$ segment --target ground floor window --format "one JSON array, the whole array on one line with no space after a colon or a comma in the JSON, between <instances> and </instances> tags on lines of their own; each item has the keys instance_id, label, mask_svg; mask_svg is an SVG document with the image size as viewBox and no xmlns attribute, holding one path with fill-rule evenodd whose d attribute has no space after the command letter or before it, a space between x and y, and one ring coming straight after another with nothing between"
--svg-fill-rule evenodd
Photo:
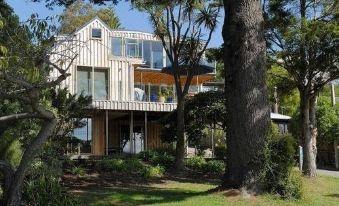
<instances>
[{"instance_id":1,"label":"ground floor window","mask_svg":"<svg viewBox=\"0 0 339 206\"><path fill-rule=\"evenodd\" d=\"M92 119L90 118L85 118L81 121L85 124L84 125L83 127L74 129L72 135L73 133L72 138L70 143L70 147L73 153L78 153L80 150L80 153L91 153L92 137Z\"/></svg>"}]
</instances>

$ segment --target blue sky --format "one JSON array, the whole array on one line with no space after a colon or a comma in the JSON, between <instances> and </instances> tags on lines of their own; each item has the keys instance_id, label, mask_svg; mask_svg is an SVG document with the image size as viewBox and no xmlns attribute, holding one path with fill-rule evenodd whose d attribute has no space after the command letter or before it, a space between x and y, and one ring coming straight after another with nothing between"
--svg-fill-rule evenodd
<instances>
[{"instance_id":1,"label":"blue sky","mask_svg":"<svg viewBox=\"0 0 339 206\"><path fill-rule=\"evenodd\" d=\"M120 19L122 26L127 29L144 31L147 32L152 32L152 28L149 22L147 15L143 13L139 12L135 10L131 10L129 4L124 2L120 2L115 8L116 12ZM48 16L57 15L62 12L63 8L59 7L55 7L52 11L46 8L43 3L33 3L28 0L6 0L11 5L15 12L20 18L21 21L25 21L30 17L32 13L38 13L41 18ZM219 20L219 25L212 37L209 47L217 47L221 45L223 41L221 35L223 19L221 17Z\"/></svg>"}]
</instances>

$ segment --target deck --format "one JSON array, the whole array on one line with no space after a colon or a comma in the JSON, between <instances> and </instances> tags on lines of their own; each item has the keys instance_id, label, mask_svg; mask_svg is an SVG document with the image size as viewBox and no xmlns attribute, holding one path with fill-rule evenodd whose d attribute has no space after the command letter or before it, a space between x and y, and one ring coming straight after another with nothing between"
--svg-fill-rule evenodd
<instances>
[{"instance_id":1,"label":"deck","mask_svg":"<svg viewBox=\"0 0 339 206\"><path fill-rule=\"evenodd\" d=\"M125 101L105 100L94 100L92 104L93 107L97 109L110 110L134 111L147 111L166 112L170 112L177 108L177 104L175 103L167 103L153 102L133 101Z\"/></svg>"}]
</instances>

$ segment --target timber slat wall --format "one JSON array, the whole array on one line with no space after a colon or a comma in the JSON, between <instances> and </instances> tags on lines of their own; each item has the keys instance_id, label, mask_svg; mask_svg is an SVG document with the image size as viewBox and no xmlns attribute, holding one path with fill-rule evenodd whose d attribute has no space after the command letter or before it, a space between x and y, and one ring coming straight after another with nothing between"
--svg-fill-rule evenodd
<instances>
[{"instance_id":1,"label":"timber slat wall","mask_svg":"<svg viewBox=\"0 0 339 206\"><path fill-rule=\"evenodd\" d=\"M94 155L104 155L106 147L105 146L105 117L104 113L101 113L93 115L93 131L92 154ZM164 145L161 140L160 136L161 132L161 125L158 123L153 121L149 121L147 127L147 149L152 150L164 147ZM120 132L120 126L129 126L130 121L122 120L109 120L109 138L108 142L109 144L109 148L116 148L120 146L120 139L122 138ZM144 121L134 121L134 126L140 126L144 128Z\"/></svg>"},{"instance_id":2,"label":"timber slat wall","mask_svg":"<svg viewBox=\"0 0 339 206\"><path fill-rule=\"evenodd\" d=\"M98 113L100 114L94 114L92 118L93 118L92 121L93 128L92 126L93 131L92 138L92 154L95 155L104 155L105 153L105 117L103 113Z\"/></svg>"}]
</instances>

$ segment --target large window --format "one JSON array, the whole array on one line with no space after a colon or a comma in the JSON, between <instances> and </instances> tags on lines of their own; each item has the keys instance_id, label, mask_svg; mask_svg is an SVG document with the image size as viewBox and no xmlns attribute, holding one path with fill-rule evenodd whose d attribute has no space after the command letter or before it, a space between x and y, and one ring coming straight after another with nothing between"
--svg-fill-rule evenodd
<instances>
[{"instance_id":1,"label":"large window","mask_svg":"<svg viewBox=\"0 0 339 206\"><path fill-rule=\"evenodd\" d=\"M80 67L80 65L77 69L77 78L76 76L77 82L76 81L77 88L77 92L78 94L82 93L86 96L88 96L92 95L92 67Z\"/></svg>"},{"instance_id":2,"label":"large window","mask_svg":"<svg viewBox=\"0 0 339 206\"><path fill-rule=\"evenodd\" d=\"M151 68L162 68L163 66L163 55L164 55L163 51L163 47L161 42L151 41L143 41L143 60L145 61L145 65Z\"/></svg>"},{"instance_id":3,"label":"large window","mask_svg":"<svg viewBox=\"0 0 339 206\"><path fill-rule=\"evenodd\" d=\"M122 56L122 38L118 37L112 37L112 55L115 56Z\"/></svg>"},{"instance_id":4,"label":"large window","mask_svg":"<svg viewBox=\"0 0 339 206\"><path fill-rule=\"evenodd\" d=\"M162 68L163 66L163 47L161 42L152 42L152 68Z\"/></svg>"},{"instance_id":5,"label":"large window","mask_svg":"<svg viewBox=\"0 0 339 206\"><path fill-rule=\"evenodd\" d=\"M85 125L83 127L74 129L72 133L73 133L72 141L70 142L71 144L71 148L75 149L76 148L80 145L80 152L83 153L90 153L91 151L92 133L92 122L91 118L86 118L82 119L82 121ZM71 151L74 152L78 152L76 151Z\"/></svg>"},{"instance_id":6,"label":"large window","mask_svg":"<svg viewBox=\"0 0 339 206\"><path fill-rule=\"evenodd\" d=\"M94 68L90 67L78 66L77 71L76 86L77 84L77 92L78 94L82 93L87 96L91 96L96 100L104 100L108 99L108 69L104 68ZM94 78L93 75L93 70L94 72Z\"/></svg>"},{"instance_id":7,"label":"large window","mask_svg":"<svg viewBox=\"0 0 339 206\"><path fill-rule=\"evenodd\" d=\"M115 56L123 56L131 58L143 58L145 66L152 68L161 69L164 65L164 55L162 43L158 41L143 40L135 39L131 39L127 38L123 39L119 37L112 37L112 55Z\"/></svg>"},{"instance_id":8,"label":"large window","mask_svg":"<svg viewBox=\"0 0 339 206\"><path fill-rule=\"evenodd\" d=\"M94 71L94 99L100 100L104 100L108 99L108 73L107 69L95 68Z\"/></svg>"},{"instance_id":9,"label":"large window","mask_svg":"<svg viewBox=\"0 0 339 206\"><path fill-rule=\"evenodd\" d=\"M126 42L126 57L130 57L135 58L141 57L142 54L141 53L139 54L140 51L139 48L140 45L137 39L127 39L125 40Z\"/></svg>"}]
</instances>

